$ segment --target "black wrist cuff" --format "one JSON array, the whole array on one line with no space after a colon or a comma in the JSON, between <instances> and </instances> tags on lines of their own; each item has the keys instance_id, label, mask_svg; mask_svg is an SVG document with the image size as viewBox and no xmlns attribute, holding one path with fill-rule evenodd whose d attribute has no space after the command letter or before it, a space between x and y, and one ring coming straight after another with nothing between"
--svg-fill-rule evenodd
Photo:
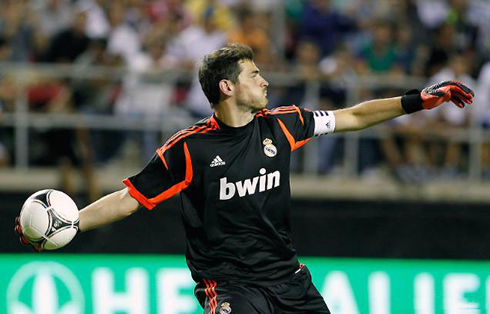
<instances>
[{"instance_id":1,"label":"black wrist cuff","mask_svg":"<svg viewBox=\"0 0 490 314\"><path fill-rule=\"evenodd\" d=\"M423 105L423 103L422 99L420 95L420 91L419 91L415 89L409 91L405 93L405 95L401 97L401 101L402 107L407 114L410 114L419 111L423 109L422 103Z\"/></svg>"}]
</instances>

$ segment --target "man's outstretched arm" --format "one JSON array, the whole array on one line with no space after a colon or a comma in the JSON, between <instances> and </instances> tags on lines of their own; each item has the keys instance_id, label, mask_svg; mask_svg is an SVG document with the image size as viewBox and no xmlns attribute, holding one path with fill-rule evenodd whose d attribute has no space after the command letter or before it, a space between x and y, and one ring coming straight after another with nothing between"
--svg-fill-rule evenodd
<instances>
[{"instance_id":1,"label":"man's outstretched arm","mask_svg":"<svg viewBox=\"0 0 490 314\"><path fill-rule=\"evenodd\" d=\"M335 118L335 132L340 132L360 130L371 126L397 117L406 114L401 105L401 97L396 97L394 98L380 99L363 102L353 107L333 111Z\"/></svg>"},{"instance_id":2,"label":"man's outstretched arm","mask_svg":"<svg viewBox=\"0 0 490 314\"><path fill-rule=\"evenodd\" d=\"M421 92L413 90L401 97L373 100L363 102L353 107L334 111L335 119L335 132L351 131L360 130L385 121L395 118L404 114L411 113L424 109L431 109L436 107L445 102L451 101L456 105L461 108L473 102L474 93L470 88L458 82L452 81L447 81L425 88Z\"/></svg>"},{"instance_id":3,"label":"man's outstretched arm","mask_svg":"<svg viewBox=\"0 0 490 314\"><path fill-rule=\"evenodd\" d=\"M125 188L105 196L82 209L79 214L80 214L79 227L80 231L85 231L103 226L127 217L134 213L140 206L139 202L131 196L127 188Z\"/></svg>"},{"instance_id":4,"label":"man's outstretched arm","mask_svg":"<svg viewBox=\"0 0 490 314\"><path fill-rule=\"evenodd\" d=\"M130 195L128 189L126 188L105 196L84 208L79 213L79 231L85 231L106 225L129 216L137 210L140 206L139 202ZM31 246L36 251L40 251L43 249L36 244L31 242L23 233L19 216L15 220L15 231L19 236L20 241L22 244Z\"/></svg>"}]
</instances>

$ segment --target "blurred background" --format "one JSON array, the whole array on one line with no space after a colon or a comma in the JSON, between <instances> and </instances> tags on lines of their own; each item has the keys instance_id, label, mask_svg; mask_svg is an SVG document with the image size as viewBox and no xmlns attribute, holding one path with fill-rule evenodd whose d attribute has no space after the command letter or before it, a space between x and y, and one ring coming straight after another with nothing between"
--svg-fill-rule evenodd
<instances>
[{"instance_id":1,"label":"blurred background","mask_svg":"<svg viewBox=\"0 0 490 314\"><path fill-rule=\"evenodd\" d=\"M490 308L490 229L490 0L49 0L1 0L0 5L0 205L0 259L9 270L0 280L3 296L0 305L8 313L58 313L55 306L22 300L31 312L17 312L8 304L15 293L8 290L19 269L31 269L32 286L61 291L53 278L65 278L63 267L68 267L78 276L85 296L85 313L190 313L197 311L184 261L185 235L180 221L179 198L173 198L152 211L141 210L122 222L77 236L73 243L55 253L29 254L13 234L13 225L24 200L37 189L54 188L68 193L81 208L109 192L123 188L121 180L139 171L158 148L175 132L211 114L211 110L197 80L197 64L204 55L230 42L241 42L253 47L256 63L268 81L269 108L291 104L312 109L331 110L348 107L365 100L402 95L406 91L454 78L470 86L476 93L474 104L463 110L449 104L434 110L405 116L361 132L330 135L316 139L295 153L291 164L293 205L292 230L299 256L312 256L313 275L334 313L441 313L449 308L448 313L479 313ZM118 291L136 262L147 255L156 258L140 267L151 277L159 268L178 267L185 273L170 273L168 284L184 282L187 290L172 290L169 301L182 292L184 299L175 308L156 305L157 291L148 307L132 307L131 292L106 296L110 304L89 297L96 294L87 280L101 268L113 273ZM81 271L78 265L92 260L93 268ZM38 274L33 269L41 269L55 260L57 264ZM133 254L130 260L127 255L92 255L103 253ZM408 268L408 274L400 273L398 264ZM121 270L113 267L111 262L122 263ZM49 263L32 268L29 263ZM103 272L100 278L113 278ZM458 312L461 307L471 312Z\"/></svg>"}]
</instances>

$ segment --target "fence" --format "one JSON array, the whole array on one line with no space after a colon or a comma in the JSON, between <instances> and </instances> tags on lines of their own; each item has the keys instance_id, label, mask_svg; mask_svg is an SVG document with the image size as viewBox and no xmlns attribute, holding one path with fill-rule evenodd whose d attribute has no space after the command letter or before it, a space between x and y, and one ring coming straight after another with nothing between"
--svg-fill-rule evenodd
<instances>
[{"instance_id":1,"label":"fence","mask_svg":"<svg viewBox=\"0 0 490 314\"><path fill-rule=\"evenodd\" d=\"M15 170L24 171L29 168L30 131L38 129L71 129L137 131L157 131L163 139L173 132L195 122L185 110L172 108L164 115L152 115L141 119L93 112L89 114L81 112L49 113L32 112L29 107L27 91L26 87L34 77L43 80L57 79L69 82L102 79L115 82L122 81L131 73L124 69L120 68L41 64L37 65L25 65L2 63L0 67L0 77L9 78L15 87L15 98L12 112L4 111L0 116L0 128L13 130L15 164ZM362 90L373 90L387 88L403 91L408 88L420 88L426 84L424 79L409 77L383 77L365 76L327 81L332 86L345 86L348 106L362 101L360 94ZM467 179L474 182L480 182L482 169L480 158L482 143L489 142L490 132L482 129L477 114L472 114L471 122L468 128L455 130L445 130L446 136L452 141L461 142L468 145ZM342 175L349 178L357 178L360 150L360 141L364 139L380 139L391 135L391 128L384 124L359 132L352 132L332 135L344 139L344 150L342 166ZM321 81L302 82L300 78L292 73L264 73L272 88L289 88L304 84L313 108L320 98ZM318 174L318 143L313 141L305 147L304 154L299 167L303 173ZM152 76L154 81L164 84L188 83L192 81L192 74L185 71L171 71Z\"/></svg>"}]
</instances>

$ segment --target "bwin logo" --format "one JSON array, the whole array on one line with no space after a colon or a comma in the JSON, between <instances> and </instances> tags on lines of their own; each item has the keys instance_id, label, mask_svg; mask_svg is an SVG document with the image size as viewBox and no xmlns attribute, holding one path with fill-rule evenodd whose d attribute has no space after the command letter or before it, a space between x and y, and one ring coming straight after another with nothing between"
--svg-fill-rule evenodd
<instances>
[{"instance_id":1,"label":"bwin logo","mask_svg":"<svg viewBox=\"0 0 490 314\"><path fill-rule=\"evenodd\" d=\"M239 197L243 197L247 195L255 194L258 186L258 192L262 192L278 187L280 184L280 172L278 171L266 174L266 169L262 167L259 171L260 175L251 179L247 179L243 181L239 181L235 183L231 182L227 182L227 177L220 178L220 193L219 200L228 200L234 197L236 192L238 192Z\"/></svg>"}]
</instances>

